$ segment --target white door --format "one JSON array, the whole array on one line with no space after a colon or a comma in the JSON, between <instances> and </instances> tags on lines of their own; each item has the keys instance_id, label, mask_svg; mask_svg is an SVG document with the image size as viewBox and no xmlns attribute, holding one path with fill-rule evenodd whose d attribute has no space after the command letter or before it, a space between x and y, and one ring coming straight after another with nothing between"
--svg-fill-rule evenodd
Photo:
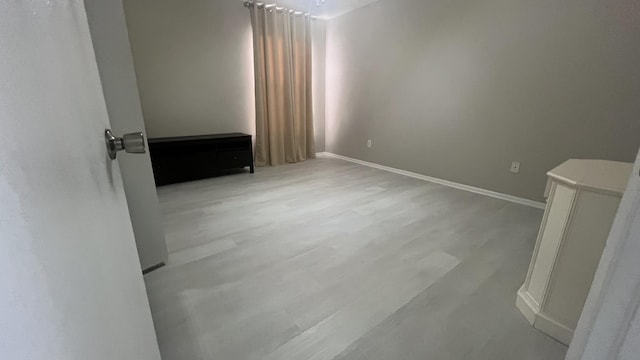
<instances>
[{"instance_id":1,"label":"white door","mask_svg":"<svg viewBox=\"0 0 640 360\"><path fill-rule=\"evenodd\" d=\"M117 134L137 132L145 132L145 128L136 80L122 0L84 0L91 35L107 109L113 131ZM123 156L118 159L123 180L124 187L141 265L143 269L148 269L167 261L168 255L159 202L154 181L149 153L136 156Z\"/></svg>"},{"instance_id":2,"label":"white door","mask_svg":"<svg viewBox=\"0 0 640 360\"><path fill-rule=\"evenodd\" d=\"M160 359L117 161L108 160L103 134L109 124L88 28L83 2L74 0L44 1L0 0L0 359Z\"/></svg>"}]
</instances>

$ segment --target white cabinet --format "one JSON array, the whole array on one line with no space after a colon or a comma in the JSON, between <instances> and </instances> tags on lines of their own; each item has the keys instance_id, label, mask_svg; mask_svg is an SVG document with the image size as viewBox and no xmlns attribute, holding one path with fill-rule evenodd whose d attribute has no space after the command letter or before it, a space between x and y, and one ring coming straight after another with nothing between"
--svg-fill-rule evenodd
<instances>
[{"instance_id":1,"label":"white cabinet","mask_svg":"<svg viewBox=\"0 0 640 360\"><path fill-rule=\"evenodd\" d=\"M591 285L601 255L632 169L632 164L599 160L570 160L548 172L549 179L546 192L547 204L529 269L525 282L518 292L516 305L532 325L538 329L564 343L569 344Z\"/></svg>"}]
</instances>

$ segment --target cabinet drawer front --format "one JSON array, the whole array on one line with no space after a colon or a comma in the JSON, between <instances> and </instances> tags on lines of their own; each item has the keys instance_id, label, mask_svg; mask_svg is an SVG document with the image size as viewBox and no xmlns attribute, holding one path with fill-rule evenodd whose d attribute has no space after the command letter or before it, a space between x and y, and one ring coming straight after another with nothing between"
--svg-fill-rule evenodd
<instances>
[{"instance_id":1,"label":"cabinet drawer front","mask_svg":"<svg viewBox=\"0 0 640 360\"><path fill-rule=\"evenodd\" d=\"M252 154L248 149L246 150L239 150L223 151L219 151L217 157L219 166L223 168L229 168L249 166L251 164L251 160Z\"/></svg>"}]
</instances>

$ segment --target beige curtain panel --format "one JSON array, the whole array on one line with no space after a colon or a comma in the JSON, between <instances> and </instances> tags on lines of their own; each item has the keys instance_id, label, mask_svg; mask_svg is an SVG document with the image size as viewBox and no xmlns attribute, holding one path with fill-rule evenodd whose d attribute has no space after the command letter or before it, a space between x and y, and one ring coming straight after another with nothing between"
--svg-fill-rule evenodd
<instances>
[{"instance_id":1,"label":"beige curtain panel","mask_svg":"<svg viewBox=\"0 0 640 360\"><path fill-rule=\"evenodd\" d=\"M276 8L272 6L260 6L256 5L250 7L253 32L254 50L256 106L256 135L255 162L257 166L274 165L298 162L315 157L314 135L312 109L312 80L310 16Z\"/></svg>"}]
</instances>

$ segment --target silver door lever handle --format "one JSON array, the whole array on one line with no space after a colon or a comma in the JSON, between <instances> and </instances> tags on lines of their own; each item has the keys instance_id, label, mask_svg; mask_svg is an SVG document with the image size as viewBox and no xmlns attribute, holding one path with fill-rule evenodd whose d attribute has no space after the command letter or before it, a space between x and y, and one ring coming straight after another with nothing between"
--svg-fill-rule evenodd
<instances>
[{"instance_id":1,"label":"silver door lever handle","mask_svg":"<svg viewBox=\"0 0 640 360\"><path fill-rule=\"evenodd\" d=\"M105 138L107 150L110 159L116 159L117 152L123 150L128 153L146 153L144 137L143 132L139 132L126 134L121 137L114 136L110 129L105 129Z\"/></svg>"}]
</instances>

